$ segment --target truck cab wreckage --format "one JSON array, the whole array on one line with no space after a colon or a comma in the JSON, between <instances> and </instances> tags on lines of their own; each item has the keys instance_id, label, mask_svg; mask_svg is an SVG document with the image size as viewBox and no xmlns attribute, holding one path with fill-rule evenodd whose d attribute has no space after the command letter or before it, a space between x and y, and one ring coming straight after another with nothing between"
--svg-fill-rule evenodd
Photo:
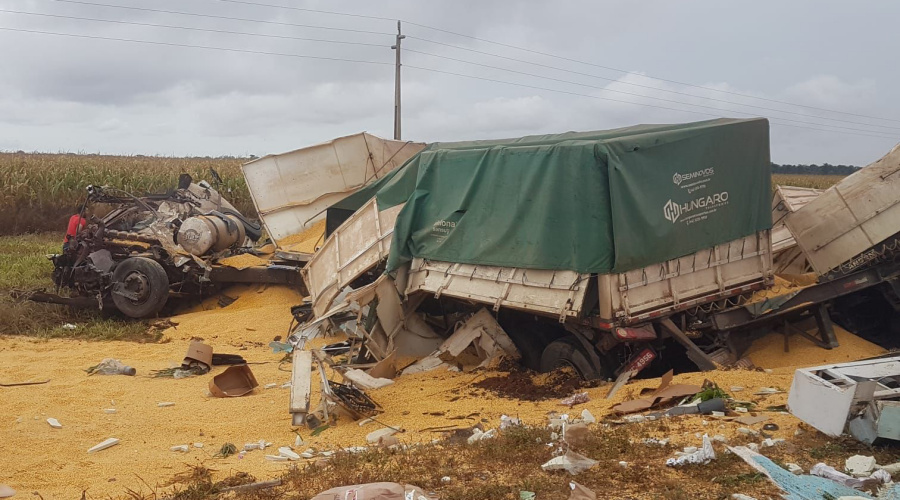
<instances>
[{"instance_id":1,"label":"truck cab wreckage","mask_svg":"<svg viewBox=\"0 0 900 500\"><path fill-rule=\"evenodd\" d=\"M248 244L260 239L261 229L258 224L247 219L205 181L196 184L186 173L180 178L178 187L168 193L138 197L111 187L88 186L86 199L78 216L84 221L64 247L62 253L50 256L54 266L52 278L57 288L56 295L41 291L24 294L31 300L79 306L115 309L132 318L152 317L161 311L171 296L201 296L219 288L220 284L247 281L258 281L261 277L241 276L223 271L216 263L219 258L246 249ZM271 282L299 283L286 268L282 273L270 273L265 278ZM58 294L63 289L70 293L65 296Z\"/></svg>"}]
</instances>

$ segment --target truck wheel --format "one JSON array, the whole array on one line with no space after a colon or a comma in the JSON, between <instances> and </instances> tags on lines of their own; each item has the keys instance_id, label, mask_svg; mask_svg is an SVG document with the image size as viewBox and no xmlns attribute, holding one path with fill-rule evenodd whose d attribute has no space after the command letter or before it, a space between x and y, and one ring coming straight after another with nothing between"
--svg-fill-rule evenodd
<instances>
[{"instance_id":1,"label":"truck wheel","mask_svg":"<svg viewBox=\"0 0 900 500\"><path fill-rule=\"evenodd\" d=\"M578 374L585 380L596 380L601 378L601 374L593 367L587 356L583 351L578 340L570 336L555 341L549 344L544 350L541 356L540 372L549 372L559 368L568 367L575 369Z\"/></svg>"},{"instance_id":2,"label":"truck wheel","mask_svg":"<svg viewBox=\"0 0 900 500\"><path fill-rule=\"evenodd\" d=\"M112 299L117 308L125 315L134 318L143 318L156 315L163 307L168 299L169 289L169 280L164 268L156 261L143 257L131 257L119 263L113 273L113 282Z\"/></svg>"}]
</instances>

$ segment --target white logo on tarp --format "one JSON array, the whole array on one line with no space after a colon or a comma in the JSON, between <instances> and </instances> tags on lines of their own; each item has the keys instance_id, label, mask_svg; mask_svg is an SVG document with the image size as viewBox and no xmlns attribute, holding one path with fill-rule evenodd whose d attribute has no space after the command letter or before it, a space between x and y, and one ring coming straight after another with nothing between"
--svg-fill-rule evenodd
<instances>
[{"instance_id":1,"label":"white logo on tarp","mask_svg":"<svg viewBox=\"0 0 900 500\"><path fill-rule=\"evenodd\" d=\"M676 185L680 185L683 181L687 181L695 179L710 177L715 174L713 166L705 169L692 172L684 173L677 173L673 175L673 183Z\"/></svg>"},{"instance_id":2,"label":"white logo on tarp","mask_svg":"<svg viewBox=\"0 0 900 500\"><path fill-rule=\"evenodd\" d=\"M679 205L675 203L671 199L664 205L664 217L673 223L678 219L681 214L681 210Z\"/></svg>"},{"instance_id":3,"label":"white logo on tarp","mask_svg":"<svg viewBox=\"0 0 900 500\"><path fill-rule=\"evenodd\" d=\"M728 203L729 193L727 191L697 198L687 202L679 204L670 199L664 204L663 211L664 218L674 224L681 217L695 210L700 209L705 210L700 215L707 214L715 211L716 207L722 206Z\"/></svg>"}]
</instances>

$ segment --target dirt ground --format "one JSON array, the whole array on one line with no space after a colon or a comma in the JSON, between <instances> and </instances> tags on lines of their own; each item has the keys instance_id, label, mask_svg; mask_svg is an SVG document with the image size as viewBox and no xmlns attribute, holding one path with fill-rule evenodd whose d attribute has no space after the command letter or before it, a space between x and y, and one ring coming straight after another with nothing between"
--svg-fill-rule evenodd
<instances>
[{"instance_id":1,"label":"dirt ground","mask_svg":"<svg viewBox=\"0 0 900 500\"><path fill-rule=\"evenodd\" d=\"M0 383L48 380L44 385L0 387L0 440L4 451L0 456L0 481L21 492L16 498L38 492L43 499L66 498L103 498L156 488L164 492L168 479L192 465L203 465L222 478L244 471L261 480L281 475L293 463L267 461L265 454L277 454L277 447L294 444L297 430L305 442L298 452L311 448L320 451L366 445L366 434L387 425L404 429L398 436L405 443L427 443L443 436L442 430L480 425L486 429L497 427L503 414L520 418L525 424L544 427L550 411L577 415L586 408L599 419L608 415L613 404L639 396L640 389L656 387L658 379L639 380L628 384L611 400L604 399L610 385L572 389L589 393L590 401L571 409L559 404L558 392L547 391L547 399L506 397L496 388L510 385L518 390L529 385L520 380L504 385L505 372L452 373L443 369L398 378L394 384L369 393L385 410L377 421L363 426L344 418L314 437L307 428L293 429L288 412L289 389L280 387L290 380L290 363L281 363L285 353L273 353L267 344L277 336L284 336L291 319L287 306L300 302L298 294L283 288L243 287L225 293L236 300L223 309L213 300L173 319L178 325L165 331L163 343L97 342L0 337ZM699 384L709 378L737 399L755 401L761 407L784 405L787 392L765 396L752 394L764 386L788 391L797 361L805 366L856 359L883 353L883 349L839 329L841 347L827 352L796 336L790 340L791 353L783 353L783 337L773 334L756 342L749 355L759 366L772 367L772 371L722 371L677 375L674 382ZM151 377L151 371L178 366L191 338L201 338L218 352L240 354L247 359L261 387L247 397L219 399L208 395L209 380L224 369L216 366L211 374L181 379ZM675 446L697 446L700 433L722 434L738 445L749 439L737 430L742 425L724 419L687 417L670 426L641 426L641 436L666 435ZM110 356L136 368L137 376L88 376L85 370ZM272 451L251 451L244 456L214 457L225 442L238 446L262 440L273 443ZM771 435L791 440L801 423L786 412L765 412L780 428ZM119 445L90 455L87 449L111 436L121 440ZM559 387L558 377L532 376L532 385ZM190 444L188 453L169 451L174 445ZM46 420L57 418L63 428L51 429ZM318 388L313 384L313 404L319 401Z\"/></svg>"}]
</instances>

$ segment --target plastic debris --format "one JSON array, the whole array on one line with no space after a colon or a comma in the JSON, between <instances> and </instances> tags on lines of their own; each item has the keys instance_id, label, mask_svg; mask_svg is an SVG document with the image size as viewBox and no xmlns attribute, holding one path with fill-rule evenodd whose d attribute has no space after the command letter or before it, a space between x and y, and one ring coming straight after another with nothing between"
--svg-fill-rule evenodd
<instances>
[{"instance_id":1,"label":"plastic debris","mask_svg":"<svg viewBox=\"0 0 900 500\"><path fill-rule=\"evenodd\" d=\"M159 407L170 407L175 405L175 403L173 402L161 402L157 403L158 408Z\"/></svg>"},{"instance_id":2,"label":"plastic debris","mask_svg":"<svg viewBox=\"0 0 900 500\"><path fill-rule=\"evenodd\" d=\"M667 438L663 439L655 438L643 438L642 443L648 446L656 446L663 447L667 446L670 440Z\"/></svg>"},{"instance_id":3,"label":"plastic debris","mask_svg":"<svg viewBox=\"0 0 900 500\"><path fill-rule=\"evenodd\" d=\"M367 442L370 444L377 444L382 437L392 436L397 433L397 429L386 427L369 433L366 437Z\"/></svg>"},{"instance_id":4,"label":"plastic debris","mask_svg":"<svg viewBox=\"0 0 900 500\"><path fill-rule=\"evenodd\" d=\"M136 374L136 370L132 367L123 364L120 360L109 358L105 358L98 364L87 369L87 373L90 375L100 374L98 375L116 375L120 374L124 375L133 376Z\"/></svg>"},{"instance_id":5,"label":"plastic debris","mask_svg":"<svg viewBox=\"0 0 900 500\"><path fill-rule=\"evenodd\" d=\"M170 451L175 452L188 452L190 447L186 444L182 445L171 446Z\"/></svg>"},{"instance_id":6,"label":"plastic debris","mask_svg":"<svg viewBox=\"0 0 900 500\"><path fill-rule=\"evenodd\" d=\"M623 468L627 468L628 466L628 462L624 461L620 461L619 460L618 465Z\"/></svg>"},{"instance_id":7,"label":"plastic debris","mask_svg":"<svg viewBox=\"0 0 900 500\"><path fill-rule=\"evenodd\" d=\"M278 449L279 455L287 458L291 460L298 460L301 458L299 454L295 453L290 447L284 446Z\"/></svg>"},{"instance_id":8,"label":"plastic debris","mask_svg":"<svg viewBox=\"0 0 900 500\"><path fill-rule=\"evenodd\" d=\"M795 463L785 463L787 470L796 475L800 475L804 472L802 467Z\"/></svg>"},{"instance_id":9,"label":"plastic debris","mask_svg":"<svg viewBox=\"0 0 900 500\"><path fill-rule=\"evenodd\" d=\"M200 442L197 442L193 443L193 445L194 447L199 449L204 447L204 443Z\"/></svg>"},{"instance_id":10,"label":"plastic debris","mask_svg":"<svg viewBox=\"0 0 900 500\"><path fill-rule=\"evenodd\" d=\"M3 484L0 484L0 498L8 498L13 496L16 494L16 490L15 490L7 485Z\"/></svg>"},{"instance_id":11,"label":"plastic debris","mask_svg":"<svg viewBox=\"0 0 900 500\"><path fill-rule=\"evenodd\" d=\"M78 327L74 324L70 323L66 323L62 325L62 328L68 330L74 330Z\"/></svg>"},{"instance_id":12,"label":"plastic debris","mask_svg":"<svg viewBox=\"0 0 900 500\"><path fill-rule=\"evenodd\" d=\"M485 432L480 429L476 427L473 429L473 433L467 440L467 444L472 444L478 441L490 439L496 437L496 429L491 429Z\"/></svg>"},{"instance_id":13,"label":"plastic debris","mask_svg":"<svg viewBox=\"0 0 900 500\"><path fill-rule=\"evenodd\" d=\"M535 500L537 495L533 492L529 491L524 491L524 490L519 492L519 500Z\"/></svg>"},{"instance_id":14,"label":"plastic debris","mask_svg":"<svg viewBox=\"0 0 900 500\"><path fill-rule=\"evenodd\" d=\"M267 455L266 454L265 459L271 461L288 461L289 459L290 458L280 455Z\"/></svg>"},{"instance_id":15,"label":"plastic debris","mask_svg":"<svg viewBox=\"0 0 900 500\"><path fill-rule=\"evenodd\" d=\"M278 387L278 384L276 383L269 383L264 386L264 389L273 389Z\"/></svg>"},{"instance_id":16,"label":"plastic debris","mask_svg":"<svg viewBox=\"0 0 900 500\"><path fill-rule=\"evenodd\" d=\"M596 419L592 413L588 410L584 409L581 414L581 419L583 423L587 424L591 424L596 423Z\"/></svg>"},{"instance_id":17,"label":"plastic debris","mask_svg":"<svg viewBox=\"0 0 900 500\"><path fill-rule=\"evenodd\" d=\"M47 421L51 428L57 429L61 429L62 427L61 423L55 418L48 418Z\"/></svg>"},{"instance_id":18,"label":"plastic debris","mask_svg":"<svg viewBox=\"0 0 900 500\"><path fill-rule=\"evenodd\" d=\"M762 448L773 447L780 444L784 443L786 441L783 439L778 438L774 439L770 438L765 438L760 445Z\"/></svg>"},{"instance_id":19,"label":"plastic debris","mask_svg":"<svg viewBox=\"0 0 900 500\"><path fill-rule=\"evenodd\" d=\"M373 390L393 384L393 380L385 378L376 378L361 370L357 369L352 369L346 371L343 375L345 379L350 381L354 385L359 388L366 390Z\"/></svg>"},{"instance_id":20,"label":"plastic debris","mask_svg":"<svg viewBox=\"0 0 900 500\"><path fill-rule=\"evenodd\" d=\"M675 458L671 458L666 461L666 465L671 466L679 466L689 464L705 464L717 458L710 439L708 435L703 435L703 443L701 448L691 453L687 453Z\"/></svg>"},{"instance_id":21,"label":"plastic debris","mask_svg":"<svg viewBox=\"0 0 900 500\"><path fill-rule=\"evenodd\" d=\"M731 495L731 499L734 500L758 500L754 497L738 493L736 493Z\"/></svg>"},{"instance_id":22,"label":"plastic debris","mask_svg":"<svg viewBox=\"0 0 900 500\"><path fill-rule=\"evenodd\" d=\"M116 438L109 438L90 448L87 452L92 453L106 449L119 444L120 440Z\"/></svg>"},{"instance_id":23,"label":"plastic debris","mask_svg":"<svg viewBox=\"0 0 900 500\"><path fill-rule=\"evenodd\" d=\"M295 436L294 447L299 447L303 446L304 442L300 435L299 434Z\"/></svg>"},{"instance_id":24,"label":"plastic debris","mask_svg":"<svg viewBox=\"0 0 900 500\"><path fill-rule=\"evenodd\" d=\"M440 479L442 484L450 484L452 480L449 476L445 476Z\"/></svg>"},{"instance_id":25,"label":"plastic debris","mask_svg":"<svg viewBox=\"0 0 900 500\"><path fill-rule=\"evenodd\" d=\"M117 410L114 408L108 408L103 410L103 412L107 414L113 414L117 413Z\"/></svg>"},{"instance_id":26,"label":"plastic debris","mask_svg":"<svg viewBox=\"0 0 900 500\"><path fill-rule=\"evenodd\" d=\"M568 484L571 490L570 497L569 495L568 500L597 500L597 496L595 492L588 488L573 481Z\"/></svg>"},{"instance_id":27,"label":"plastic debris","mask_svg":"<svg viewBox=\"0 0 900 500\"><path fill-rule=\"evenodd\" d=\"M500 430L504 430L510 427L521 426L522 424L521 420L517 418L513 418L506 415L501 415L500 421L501 419Z\"/></svg>"},{"instance_id":28,"label":"plastic debris","mask_svg":"<svg viewBox=\"0 0 900 500\"><path fill-rule=\"evenodd\" d=\"M564 470L573 475L578 474L595 466L599 462L579 454L569 449L565 454L554 458L543 464L541 467L543 471Z\"/></svg>"},{"instance_id":29,"label":"plastic debris","mask_svg":"<svg viewBox=\"0 0 900 500\"><path fill-rule=\"evenodd\" d=\"M845 464L845 470L855 477L865 477L870 476L876 467L876 458L869 456L855 455L846 459Z\"/></svg>"},{"instance_id":30,"label":"plastic debris","mask_svg":"<svg viewBox=\"0 0 900 500\"><path fill-rule=\"evenodd\" d=\"M564 399L559 402L563 405L571 407L577 404L587 403L590 399L587 392L574 394Z\"/></svg>"},{"instance_id":31,"label":"plastic debris","mask_svg":"<svg viewBox=\"0 0 900 500\"><path fill-rule=\"evenodd\" d=\"M823 463L819 463L810 468L809 475L821 477L837 482L854 489L867 489L882 484L888 483L892 480L890 474L881 469L874 472L871 476L862 478L856 478L838 471L834 468Z\"/></svg>"}]
</instances>

